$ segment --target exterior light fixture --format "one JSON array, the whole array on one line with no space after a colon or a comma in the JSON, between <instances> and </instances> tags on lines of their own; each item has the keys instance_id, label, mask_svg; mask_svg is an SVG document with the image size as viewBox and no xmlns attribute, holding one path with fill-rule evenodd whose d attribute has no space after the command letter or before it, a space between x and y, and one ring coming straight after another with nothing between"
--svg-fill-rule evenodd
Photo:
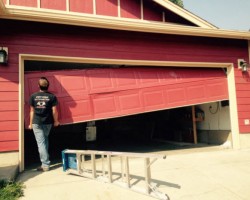
<instances>
[{"instance_id":1,"label":"exterior light fixture","mask_svg":"<svg viewBox=\"0 0 250 200\"><path fill-rule=\"evenodd\" d=\"M249 64L243 59L238 59L238 68L241 69L242 72L247 72L249 67Z\"/></svg>"},{"instance_id":2,"label":"exterior light fixture","mask_svg":"<svg viewBox=\"0 0 250 200\"><path fill-rule=\"evenodd\" d=\"M0 52L0 64L7 65L8 61L8 48L1 47Z\"/></svg>"}]
</instances>

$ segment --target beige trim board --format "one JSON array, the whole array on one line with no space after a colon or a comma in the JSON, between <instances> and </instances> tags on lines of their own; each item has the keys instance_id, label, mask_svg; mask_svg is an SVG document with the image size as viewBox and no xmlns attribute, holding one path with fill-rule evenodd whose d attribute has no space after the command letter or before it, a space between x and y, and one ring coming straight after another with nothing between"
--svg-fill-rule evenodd
<instances>
[{"instance_id":1,"label":"beige trim board","mask_svg":"<svg viewBox=\"0 0 250 200\"><path fill-rule=\"evenodd\" d=\"M6 9L5 5L2 0L0 0L0 14L3 13L7 12L6 11Z\"/></svg>"},{"instance_id":2,"label":"beige trim board","mask_svg":"<svg viewBox=\"0 0 250 200\"><path fill-rule=\"evenodd\" d=\"M20 172L24 170L24 107L25 103L24 98L24 60L25 60L23 56L19 55L19 170Z\"/></svg>"},{"instance_id":3,"label":"beige trim board","mask_svg":"<svg viewBox=\"0 0 250 200\"><path fill-rule=\"evenodd\" d=\"M37 7L40 8L41 8L41 0L37 0Z\"/></svg>"},{"instance_id":4,"label":"beige trim board","mask_svg":"<svg viewBox=\"0 0 250 200\"><path fill-rule=\"evenodd\" d=\"M152 0L155 2L171 11L178 15L195 24L200 27L207 28L217 29L217 27L211 24L195 15L188 11L173 3L168 0Z\"/></svg>"},{"instance_id":5,"label":"beige trim board","mask_svg":"<svg viewBox=\"0 0 250 200\"><path fill-rule=\"evenodd\" d=\"M120 30L124 30L142 32L159 33L166 34L183 35L196 36L209 37L224 38L241 39L250 40L250 32L246 31L238 31L206 28L179 25L168 23L147 21L131 19L119 18L115 17L101 16L86 14L82 14L71 12L61 11L57 11L46 9L42 9L12 6L7 6L6 13L1 14L0 18L42 22L59 24L63 24L81 26L91 27Z\"/></svg>"},{"instance_id":6,"label":"beige trim board","mask_svg":"<svg viewBox=\"0 0 250 200\"><path fill-rule=\"evenodd\" d=\"M163 67L164 66L169 67L173 66L178 67L202 67L221 68L230 67L232 63L223 63L203 62L188 62L168 61L163 61L143 60L138 60L120 59L116 59L96 58L92 58L72 57L55 56L45 55L39 55L21 54L22 57L25 57L25 60L29 60L50 61L60 62L81 63L85 63L106 64L122 64L127 65L148 66L159 66Z\"/></svg>"},{"instance_id":7,"label":"beige trim board","mask_svg":"<svg viewBox=\"0 0 250 200\"><path fill-rule=\"evenodd\" d=\"M60 62L83 63L106 64L119 64L139 66L139 65L144 66L154 66L169 67L173 66L178 67L198 67L203 68L201 67L222 68L227 68L228 74L228 85L230 105L230 113L232 137L233 148L236 149L240 148L238 119L236 98L235 93L235 88L234 71L233 64L229 63L215 63L209 62L211 63L201 62L184 62L162 61L138 60L111 59L95 58L66 57L57 56L41 55L20 54L19 57L19 161L20 171L24 170L24 124L24 63L25 60L50 61Z\"/></svg>"},{"instance_id":8,"label":"beige trim board","mask_svg":"<svg viewBox=\"0 0 250 200\"><path fill-rule=\"evenodd\" d=\"M227 72L228 88L229 98L230 104L229 102L230 117L232 141L232 144L234 149L238 149L240 148L239 129L238 112L236 92L235 79L234 70L234 66L232 63L231 65L227 67Z\"/></svg>"}]
</instances>

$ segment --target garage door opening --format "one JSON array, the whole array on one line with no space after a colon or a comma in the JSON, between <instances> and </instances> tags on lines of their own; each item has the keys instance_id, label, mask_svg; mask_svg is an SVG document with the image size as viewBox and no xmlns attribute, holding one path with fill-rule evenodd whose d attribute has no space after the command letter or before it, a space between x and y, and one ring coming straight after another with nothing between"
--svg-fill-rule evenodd
<instances>
[{"instance_id":1,"label":"garage door opening","mask_svg":"<svg viewBox=\"0 0 250 200\"><path fill-rule=\"evenodd\" d=\"M50 136L50 154L52 163L57 163L61 161L61 152L66 149L91 150L134 152L144 153L161 152L173 153L176 150L189 150L207 147L211 147L216 149L221 148L228 148L229 146L222 146L231 143L230 124L227 102L214 102L195 106L198 114L196 124L197 144L194 143L194 129L192 119L192 106L178 108L140 114L116 118L100 120L95 121L91 127L95 127L95 135L91 138L87 137L86 133L89 125L87 122L65 125L52 129ZM39 163L39 158L35 138L31 130L25 130L25 166L29 167Z\"/></svg>"},{"instance_id":2,"label":"garage door opening","mask_svg":"<svg viewBox=\"0 0 250 200\"><path fill-rule=\"evenodd\" d=\"M149 152L198 147L210 145L219 145L223 144L230 139L230 125L229 108L226 100L228 100L226 75L222 69L167 68L148 67L142 66L134 68L134 66L67 63L51 62L25 61L25 87L29 85L30 90L37 89L37 77L44 76L54 77L57 73L57 80L61 80L66 77L74 77L66 82L68 83L79 80L79 71L88 69L88 74L81 74L81 79L88 77L87 81L92 88L91 92L88 94L95 112L90 113L88 119L79 117L79 112L72 118L72 114L80 109L69 109L64 113L66 117L70 113L71 117L63 121L63 126L52 130L50 138L51 159L60 159L61 151L68 148L75 149L92 149L114 151ZM25 150L25 160L26 166L35 162L39 162L36 144L33 134L29 130L25 130ZM86 141L86 129L88 126L88 122L94 121L97 136L95 141ZM74 87L63 87L62 91L67 91L67 96L61 96L61 100L70 99L78 102L82 99L75 99L76 91ZM120 84L120 88L99 88L108 81L113 84L114 82ZM192 121L192 109L195 105L195 113L197 121ZM194 144L194 123L196 127L197 144ZM35 87L32 87L32 82L27 81L30 75L35 82ZM108 110L103 111L102 107L109 107L110 105L114 108L112 111ZM112 104L108 104L111 99L120 100ZM60 109L64 109L66 104L60 104ZM102 106L99 110L97 109L100 102ZM60 87L64 82L57 82ZM84 99L89 98L85 94ZM101 77L102 81L98 83ZM60 75L58 79L58 71Z\"/></svg>"}]
</instances>

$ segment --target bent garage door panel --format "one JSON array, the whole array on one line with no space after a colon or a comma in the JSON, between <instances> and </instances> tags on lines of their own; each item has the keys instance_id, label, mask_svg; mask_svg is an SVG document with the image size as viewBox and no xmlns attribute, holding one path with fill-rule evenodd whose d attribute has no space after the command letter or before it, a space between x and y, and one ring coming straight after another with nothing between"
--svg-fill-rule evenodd
<instances>
[{"instance_id":1,"label":"bent garage door panel","mask_svg":"<svg viewBox=\"0 0 250 200\"><path fill-rule=\"evenodd\" d=\"M221 100L228 99L227 84L227 77L221 69L159 68L124 68L116 69L108 68L106 69L94 69L72 70L54 71L30 72L25 74L25 121L26 127L29 120L29 108L28 101L30 95L38 90L37 82L40 76L46 76L50 82L50 91L57 95L59 102L59 109L60 123L65 124L106 118L110 118L164 109Z\"/></svg>"}]
</instances>

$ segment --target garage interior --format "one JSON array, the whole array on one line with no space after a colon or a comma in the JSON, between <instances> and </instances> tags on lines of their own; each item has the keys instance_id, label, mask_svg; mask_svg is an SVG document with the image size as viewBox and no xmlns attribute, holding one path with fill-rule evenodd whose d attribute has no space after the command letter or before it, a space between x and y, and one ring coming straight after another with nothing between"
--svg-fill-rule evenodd
<instances>
[{"instance_id":1,"label":"garage interior","mask_svg":"<svg viewBox=\"0 0 250 200\"><path fill-rule=\"evenodd\" d=\"M211 102L201 104L161 110L114 118L104 119L88 122L81 122L73 124L63 125L57 128L53 128L50 134L50 158L52 163L61 162L61 151L68 149L88 150L86 149L98 150L148 153L153 152L157 152L178 150L216 146L220 146L226 144L231 144L231 131L229 111L229 100L221 100L223 101ZM25 61L25 73L33 71L63 70L67 69L106 68L110 67L114 68L125 67L130 67L123 65L110 65L90 64L68 63L49 62L39 61ZM39 158L35 139L32 131L26 129L24 133L24 154L26 167L39 163ZM195 135L197 138L195 142Z\"/></svg>"}]
</instances>

